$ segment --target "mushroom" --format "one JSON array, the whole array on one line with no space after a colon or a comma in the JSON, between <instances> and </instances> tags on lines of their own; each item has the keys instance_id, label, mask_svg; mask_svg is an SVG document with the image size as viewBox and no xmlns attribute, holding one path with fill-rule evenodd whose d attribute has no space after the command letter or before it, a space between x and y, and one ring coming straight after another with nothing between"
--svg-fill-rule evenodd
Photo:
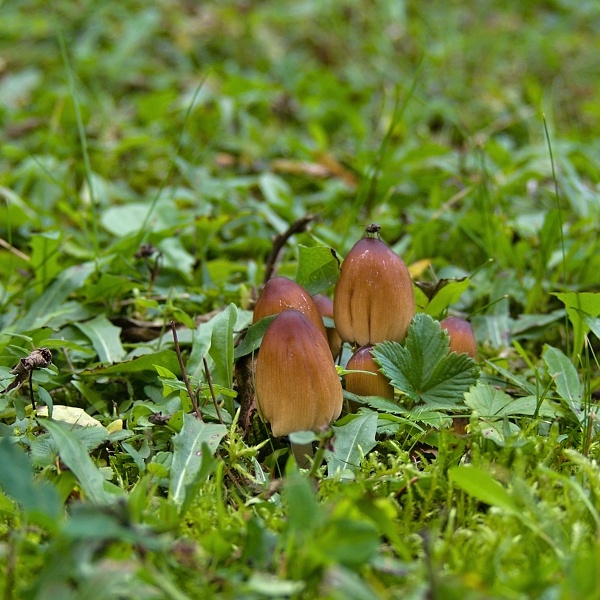
<instances>
[{"instance_id":1,"label":"mushroom","mask_svg":"<svg viewBox=\"0 0 600 600\"><path fill-rule=\"evenodd\" d=\"M313 299L322 317L328 317L333 318L333 301L329 297L322 294L314 294ZM334 361L338 356L341 349L342 341L335 327L326 327L327 338Z\"/></svg>"},{"instance_id":2,"label":"mushroom","mask_svg":"<svg viewBox=\"0 0 600 600\"><path fill-rule=\"evenodd\" d=\"M392 400L394 396L394 389L387 377L380 371L379 367L375 362L371 354L372 345L361 347L351 356L346 365L347 370L367 371L373 374L363 373L349 373L345 374L346 389L353 394L364 396L379 396L387 399Z\"/></svg>"},{"instance_id":3,"label":"mushroom","mask_svg":"<svg viewBox=\"0 0 600 600\"><path fill-rule=\"evenodd\" d=\"M325 338L309 318L298 310L288 309L277 315L265 332L256 363L255 384L258 412L263 421L270 423L272 434L276 437L284 436L297 431L311 430L316 432L326 427L341 414L343 395L341 383ZM291 444L299 466L307 466L306 454L312 456L312 445L297 447Z\"/></svg>"},{"instance_id":4,"label":"mushroom","mask_svg":"<svg viewBox=\"0 0 600 600\"><path fill-rule=\"evenodd\" d=\"M405 264L399 256L384 242L377 238L367 237L358 241L349 252L342 264L340 277L335 287L334 296L334 319L337 331L343 341L355 342L360 346L377 343L386 340L402 342L415 312L415 299L411 277Z\"/></svg>"},{"instance_id":5,"label":"mushroom","mask_svg":"<svg viewBox=\"0 0 600 600\"><path fill-rule=\"evenodd\" d=\"M470 323L461 317L451 316L444 319L440 322L441 327L447 331L449 336L450 351L458 353L466 353L475 360L477 359L477 344L474 332Z\"/></svg>"},{"instance_id":6,"label":"mushroom","mask_svg":"<svg viewBox=\"0 0 600 600\"><path fill-rule=\"evenodd\" d=\"M253 318L253 324L265 317L277 314L289 309L295 309L303 313L312 321L323 336L327 337L321 315L311 295L301 286L287 277L278 276L270 279L265 285L254 309Z\"/></svg>"}]
</instances>

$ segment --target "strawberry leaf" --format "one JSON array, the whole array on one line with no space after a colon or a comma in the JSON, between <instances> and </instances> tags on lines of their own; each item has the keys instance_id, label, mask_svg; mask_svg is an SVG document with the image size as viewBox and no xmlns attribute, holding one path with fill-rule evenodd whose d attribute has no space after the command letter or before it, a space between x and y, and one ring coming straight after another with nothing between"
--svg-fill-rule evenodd
<instances>
[{"instance_id":1,"label":"strawberry leaf","mask_svg":"<svg viewBox=\"0 0 600 600\"><path fill-rule=\"evenodd\" d=\"M441 329L439 322L424 313L419 313L414 318L408 331L404 344L387 341L375 345L372 355L384 374L391 380L392 385L414 401L449 407L462 402L464 393L474 384L478 376L478 369L473 359L466 354L449 353L449 340L447 332Z\"/></svg>"}]
</instances>

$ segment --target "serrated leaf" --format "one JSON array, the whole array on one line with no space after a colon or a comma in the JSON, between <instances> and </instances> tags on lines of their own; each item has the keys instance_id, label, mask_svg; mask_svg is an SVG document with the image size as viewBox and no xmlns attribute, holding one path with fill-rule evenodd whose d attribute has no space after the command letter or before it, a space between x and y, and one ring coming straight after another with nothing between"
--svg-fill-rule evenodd
<instances>
[{"instance_id":1,"label":"serrated leaf","mask_svg":"<svg viewBox=\"0 0 600 600\"><path fill-rule=\"evenodd\" d=\"M584 416L581 409L581 398L582 394L581 387L577 371L573 364L564 353L560 350L551 346L545 346L542 356L547 367L549 375L554 379L557 391L559 395L578 418L582 419Z\"/></svg>"},{"instance_id":2,"label":"serrated leaf","mask_svg":"<svg viewBox=\"0 0 600 600\"><path fill-rule=\"evenodd\" d=\"M332 451L326 454L329 475L331 476L340 471L349 470L353 471L357 469L363 456L369 452L376 444L377 421L378 417L377 412L369 411L354 418L348 423L341 426L333 426L334 435Z\"/></svg>"},{"instance_id":3,"label":"serrated leaf","mask_svg":"<svg viewBox=\"0 0 600 600\"><path fill-rule=\"evenodd\" d=\"M311 294L316 294L325 290L335 284L339 277L340 271L340 263L335 252L332 248L325 246L319 246L309 247L302 245L298 246L299 251L298 266L296 276L296 282L303 287Z\"/></svg>"},{"instance_id":4,"label":"serrated leaf","mask_svg":"<svg viewBox=\"0 0 600 600\"><path fill-rule=\"evenodd\" d=\"M484 503L502 508L510 512L517 512L517 506L505 488L486 471L472 466L457 466L448 470L449 479L464 491Z\"/></svg>"},{"instance_id":5,"label":"serrated leaf","mask_svg":"<svg viewBox=\"0 0 600 600\"><path fill-rule=\"evenodd\" d=\"M173 437L173 444L174 448L169 489L170 498L179 506L183 505L187 498L190 490L199 474L205 462L203 448L204 444L210 452L209 457L214 453L227 430L225 426L218 424L207 423L200 421L190 414L183 414L183 425L180 432Z\"/></svg>"},{"instance_id":6,"label":"serrated leaf","mask_svg":"<svg viewBox=\"0 0 600 600\"><path fill-rule=\"evenodd\" d=\"M414 401L440 405L457 404L461 402L464 394L475 382L478 376L478 370L472 358L465 354L449 353L449 344L448 335L432 317L420 312L414 318L409 328L404 345L387 341L375 345L372 355L394 387L404 393Z\"/></svg>"}]
</instances>

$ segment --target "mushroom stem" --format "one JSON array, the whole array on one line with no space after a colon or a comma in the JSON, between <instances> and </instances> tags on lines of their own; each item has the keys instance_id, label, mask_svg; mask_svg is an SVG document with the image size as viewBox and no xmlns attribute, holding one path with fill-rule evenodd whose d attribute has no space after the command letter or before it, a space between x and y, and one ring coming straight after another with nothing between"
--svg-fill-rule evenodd
<instances>
[{"instance_id":1,"label":"mushroom stem","mask_svg":"<svg viewBox=\"0 0 600 600\"><path fill-rule=\"evenodd\" d=\"M302 468L304 469L309 468L311 460L313 456L313 448L312 443L304 444L298 444L291 441L291 449L296 461L298 468Z\"/></svg>"}]
</instances>

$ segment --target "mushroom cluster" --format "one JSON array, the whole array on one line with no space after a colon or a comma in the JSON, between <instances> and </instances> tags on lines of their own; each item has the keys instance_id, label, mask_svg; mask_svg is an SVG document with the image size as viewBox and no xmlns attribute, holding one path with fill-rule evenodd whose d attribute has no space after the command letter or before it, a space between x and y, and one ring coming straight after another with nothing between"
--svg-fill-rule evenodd
<instances>
[{"instance_id":1,"label":"mushroom cluster","mask_svg":"<svg viewBox=\"0 0 600 600\"><path fill-rule=\"evenodd\" d=\"M350 393L363 396L377 396L393 400L394 388L375 362L371 353L374 344L385 341L403 342L415 312L415 295L409 271L402 259L378 236L379 227L369 226L366 236L354 245L342 263L340 277L335 287L333 300L323 295L312 296L300 285L285 277L274 277L266 284L254 310L254 323L270 315L276 315L266 330L256 361L255 382L257 406L260 417L270 425L273 436L278 437L305 430L320 431L341 415L343 394L335 363L344 342L350 343L355 351L346 364L345 386ZM472 327L465 319L449 317L440 322L442 327L448 332L451 351L477 357L477 346ZM325 328L322 317L333 317L335 328Z\"/></svg>"},{"instance_id":2,"label":"mushroom cluster","mask_svg":"<svg viewBox=\"0 0 600 600\"><path fill-rule=\"evenodd\" d=\"M317 432L325 428L340 415L343 401L341 383L335 366L333 352L329 345L320 310L310 294L298 284L284 277L274 277L266 284L254 310L254 323L267 316L276 315L265 332L256 361L255 374L255 384L257 407L260 417L271 426L272 436L281 437L294 432L308 430ZM296 447L291 444L299 466L307 466L306 455L311 456L312 447Z\"/></svg>"}]
</instances>

